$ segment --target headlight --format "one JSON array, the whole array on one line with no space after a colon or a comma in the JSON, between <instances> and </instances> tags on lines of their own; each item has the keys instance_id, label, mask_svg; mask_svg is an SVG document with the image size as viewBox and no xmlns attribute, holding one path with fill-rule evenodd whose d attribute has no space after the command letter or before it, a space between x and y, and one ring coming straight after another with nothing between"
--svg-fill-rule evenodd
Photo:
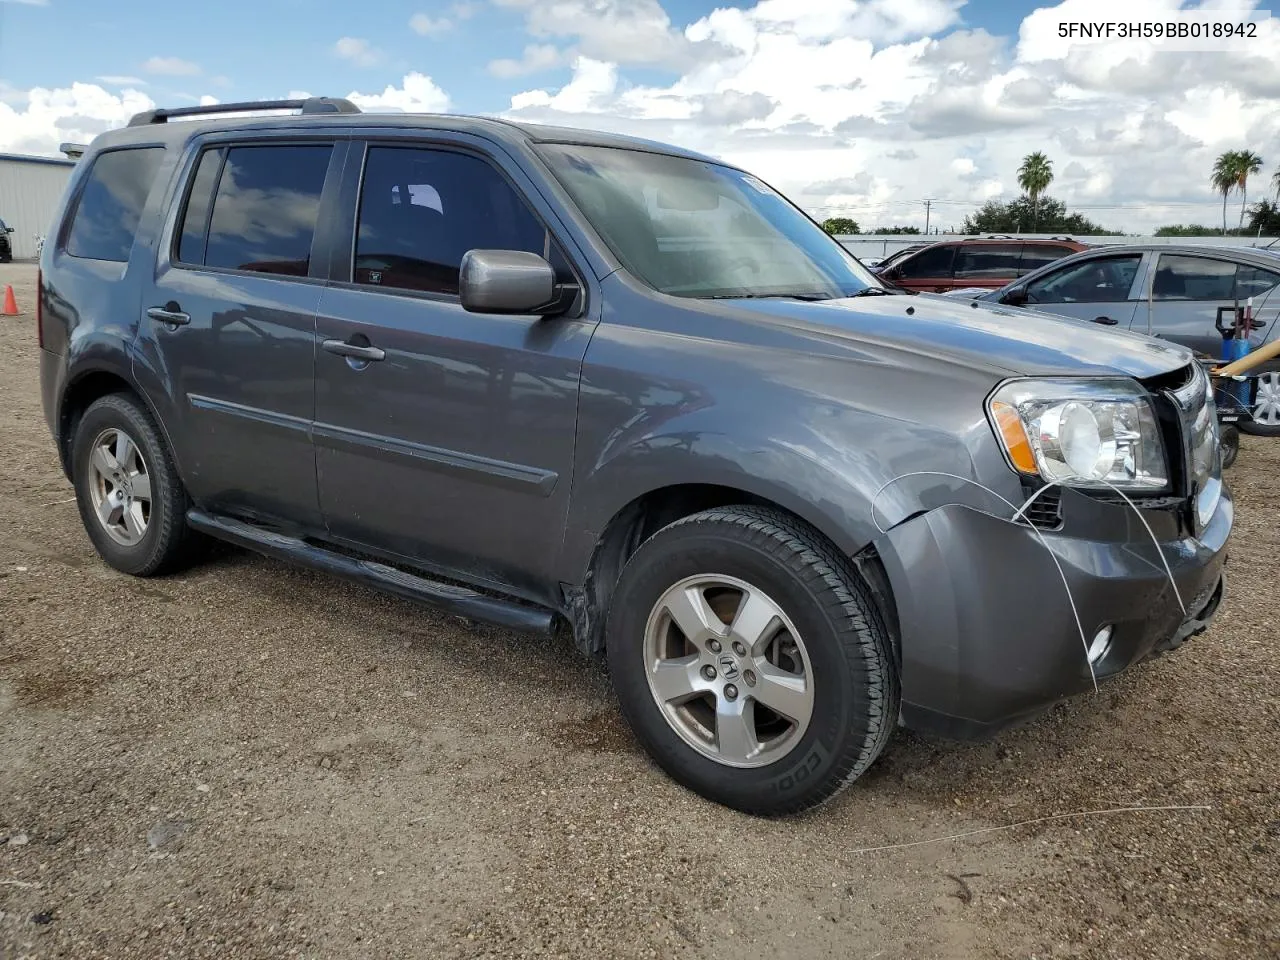
<instances>
[{"instance_id":1,"label":"headlight","mask_svg":"<svg viewBox=\"0 0 1280 960\"><path fill-rule=\"evenodd\" d=\"M1168 472L1155 413L1143 389L1133 380L1087 380L1067 379L1014 380L1001 386L988 401L989 414L1011 464L1022 473L1073 486L1115 487L1143 490L1159 490L1168 486Z\"/></svg>"}]
</instances>

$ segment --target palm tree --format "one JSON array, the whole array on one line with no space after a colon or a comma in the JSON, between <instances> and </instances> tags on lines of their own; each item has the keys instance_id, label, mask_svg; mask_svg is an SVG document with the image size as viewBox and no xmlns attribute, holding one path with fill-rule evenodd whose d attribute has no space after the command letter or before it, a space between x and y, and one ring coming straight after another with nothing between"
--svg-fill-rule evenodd
<instances>
[{"instance_id":1,"label":"palm tree","mask_svg":"<svg viewBox=\"0 0 1280 960\"><path fill-rule=\"evenodd\" d=\"M1236 181L1242 195L1242 200L1239 223L1239 227L1242 231L1247 197L1247 180L1250 175L1258 172L1262 166L1262 158L1248 150L1236 152Z\"/></svg>"},{"instance_id":2,"label":"palm tree","mask_svg":"<svg viewBox=\"0 0 1280 960\"><path fill-rule=\"evenodd\" d=\"M1226 217L1226 210L1227 200L1231 191L1235 189L1238 183L1236 151L1228 151L1223 153L1216 159L1211 176L1211 185L1218 191L1222 193L1223 199L1223 236L1227 234Z\"/></svg>"},{"instance_id":3,"label":"palm tree","mask_svg":"<svg viewBox=\"0 0 1280 960\"><path fill-rule=\"evenodd\" d=\"M1272 182L1276 190L1277 200L1280 200L1280 168L1279 166L1273 175Z\"/></svg>"},{"instance_id":4,"label":"palm tree","mask_svg":"<svg viewBox=\"0 0 1280 960\"><path fill-rule=\"evenodd\" d=\"M1052 162L1040 151L1026 155L1018 171L1018 182L1021 187L1031 198L1033 206L1033 233L1038 223L1038 201L1040 196L1053 180Z\"/></svg>"}]
</instances>

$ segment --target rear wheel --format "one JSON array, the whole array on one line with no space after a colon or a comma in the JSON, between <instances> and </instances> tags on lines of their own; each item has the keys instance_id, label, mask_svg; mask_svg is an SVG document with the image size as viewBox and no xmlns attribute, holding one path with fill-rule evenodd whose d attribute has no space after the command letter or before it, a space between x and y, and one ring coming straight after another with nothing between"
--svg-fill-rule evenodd
<instances>
[{"instance_id":1,"label":"rear wheel","mask_svg":"<svg viewBox=\"0 0 1280 960\"><path fill-rule=\"evenodd\" d=\"M744 506L710 510L671 524L646 541L625 566L611 605L607 635L609 666L625 717L652 757L675 780L716 802L757 815L781 815L797 812L828 799L861 775L881 752L897 721L898 683L888 632L875 604L852 565L812 530L778 510Z\"/></svg>"},{"instance_id":2,"label":"rear wheel","mask_svg":"<svg viewBox=\"0 0 1280 960\"><path fill-rule=\"evenodd\" d=\"M184 520L189 503L163 439L146 409L132 396L117 393L94 400L80 419L73 439L72 464L78 507L87 533L101 557L114 568L133 575L148 576L169 570L184 560L191 537Z\"/></svg>"}]
</instances>

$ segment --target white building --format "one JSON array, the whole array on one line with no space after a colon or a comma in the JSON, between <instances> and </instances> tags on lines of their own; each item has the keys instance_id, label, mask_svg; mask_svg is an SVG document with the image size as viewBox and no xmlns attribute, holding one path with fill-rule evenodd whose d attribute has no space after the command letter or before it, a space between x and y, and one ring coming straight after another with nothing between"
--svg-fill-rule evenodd
<instances>
[{"instance_id":1,"label":"white building","mask_svg":"<svg viewBox=\"0 0 1280 960\"><path fill-rule=\"evenodd\" d=\"M14 259L34 258L36 254L36 237L47 235L76 160L0 153L0 219L14 231L9 236Z\"/></svg>"}]
</instances>

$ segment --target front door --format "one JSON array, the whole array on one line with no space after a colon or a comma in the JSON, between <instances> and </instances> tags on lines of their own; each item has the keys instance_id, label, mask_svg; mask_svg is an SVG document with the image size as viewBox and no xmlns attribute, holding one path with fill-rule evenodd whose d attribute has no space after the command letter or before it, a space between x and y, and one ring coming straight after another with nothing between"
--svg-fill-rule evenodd
<instances>
[{"instance_id":1,"label":"front door","mask_svg":"<svg viewBox=\"0 0 1280 960\"><path fill-rule=\"evenodd\" d=\"M457 296L461 256L469 249L515 249L547 255L565 280L575 280L551 233L532 209L527 183L517 187L518 169L502 168L480 153L412 142L368 144L354 227L354 260L325 291L318 322L315 436L321 505L331 537L409 558L423 567L509 587L544 600L555 590L540 574L561 542L568 504L581 365L594 324L586 319L482 315L464 311ZM356 185L348 183L343 195L357 196Z\"/></svg>"},{"instance_id":2,"label":"front door","mask_svg":"<svg viewBox=\"0 0 1280 960\"><path fill-rule=\"evenodd\" d=\"M315 319L324 281L311 255L325 179L336 183L339 163L333 142L270 143L208 145L198 157L185 204L174 226L171 245L159 255L154 283L144 291L139 346L163 385L166 422L189 489L196 502L221 511L316 527L320 521L310 429L314 399Z\"/></svg>"},{"instance_id":3,"label":"front door","mask_svg":"<svg viewBox=\"0 0 1280 960\"><path fill-rule=\"evenodd\" d=\"M1092 257L1049 272L1026 285L1027 306L1046 312L1088 320L1119 329L1129 329L1139 302L1138 293L1143 255L1138 253Z\"/></svg>"}]
</instances>

